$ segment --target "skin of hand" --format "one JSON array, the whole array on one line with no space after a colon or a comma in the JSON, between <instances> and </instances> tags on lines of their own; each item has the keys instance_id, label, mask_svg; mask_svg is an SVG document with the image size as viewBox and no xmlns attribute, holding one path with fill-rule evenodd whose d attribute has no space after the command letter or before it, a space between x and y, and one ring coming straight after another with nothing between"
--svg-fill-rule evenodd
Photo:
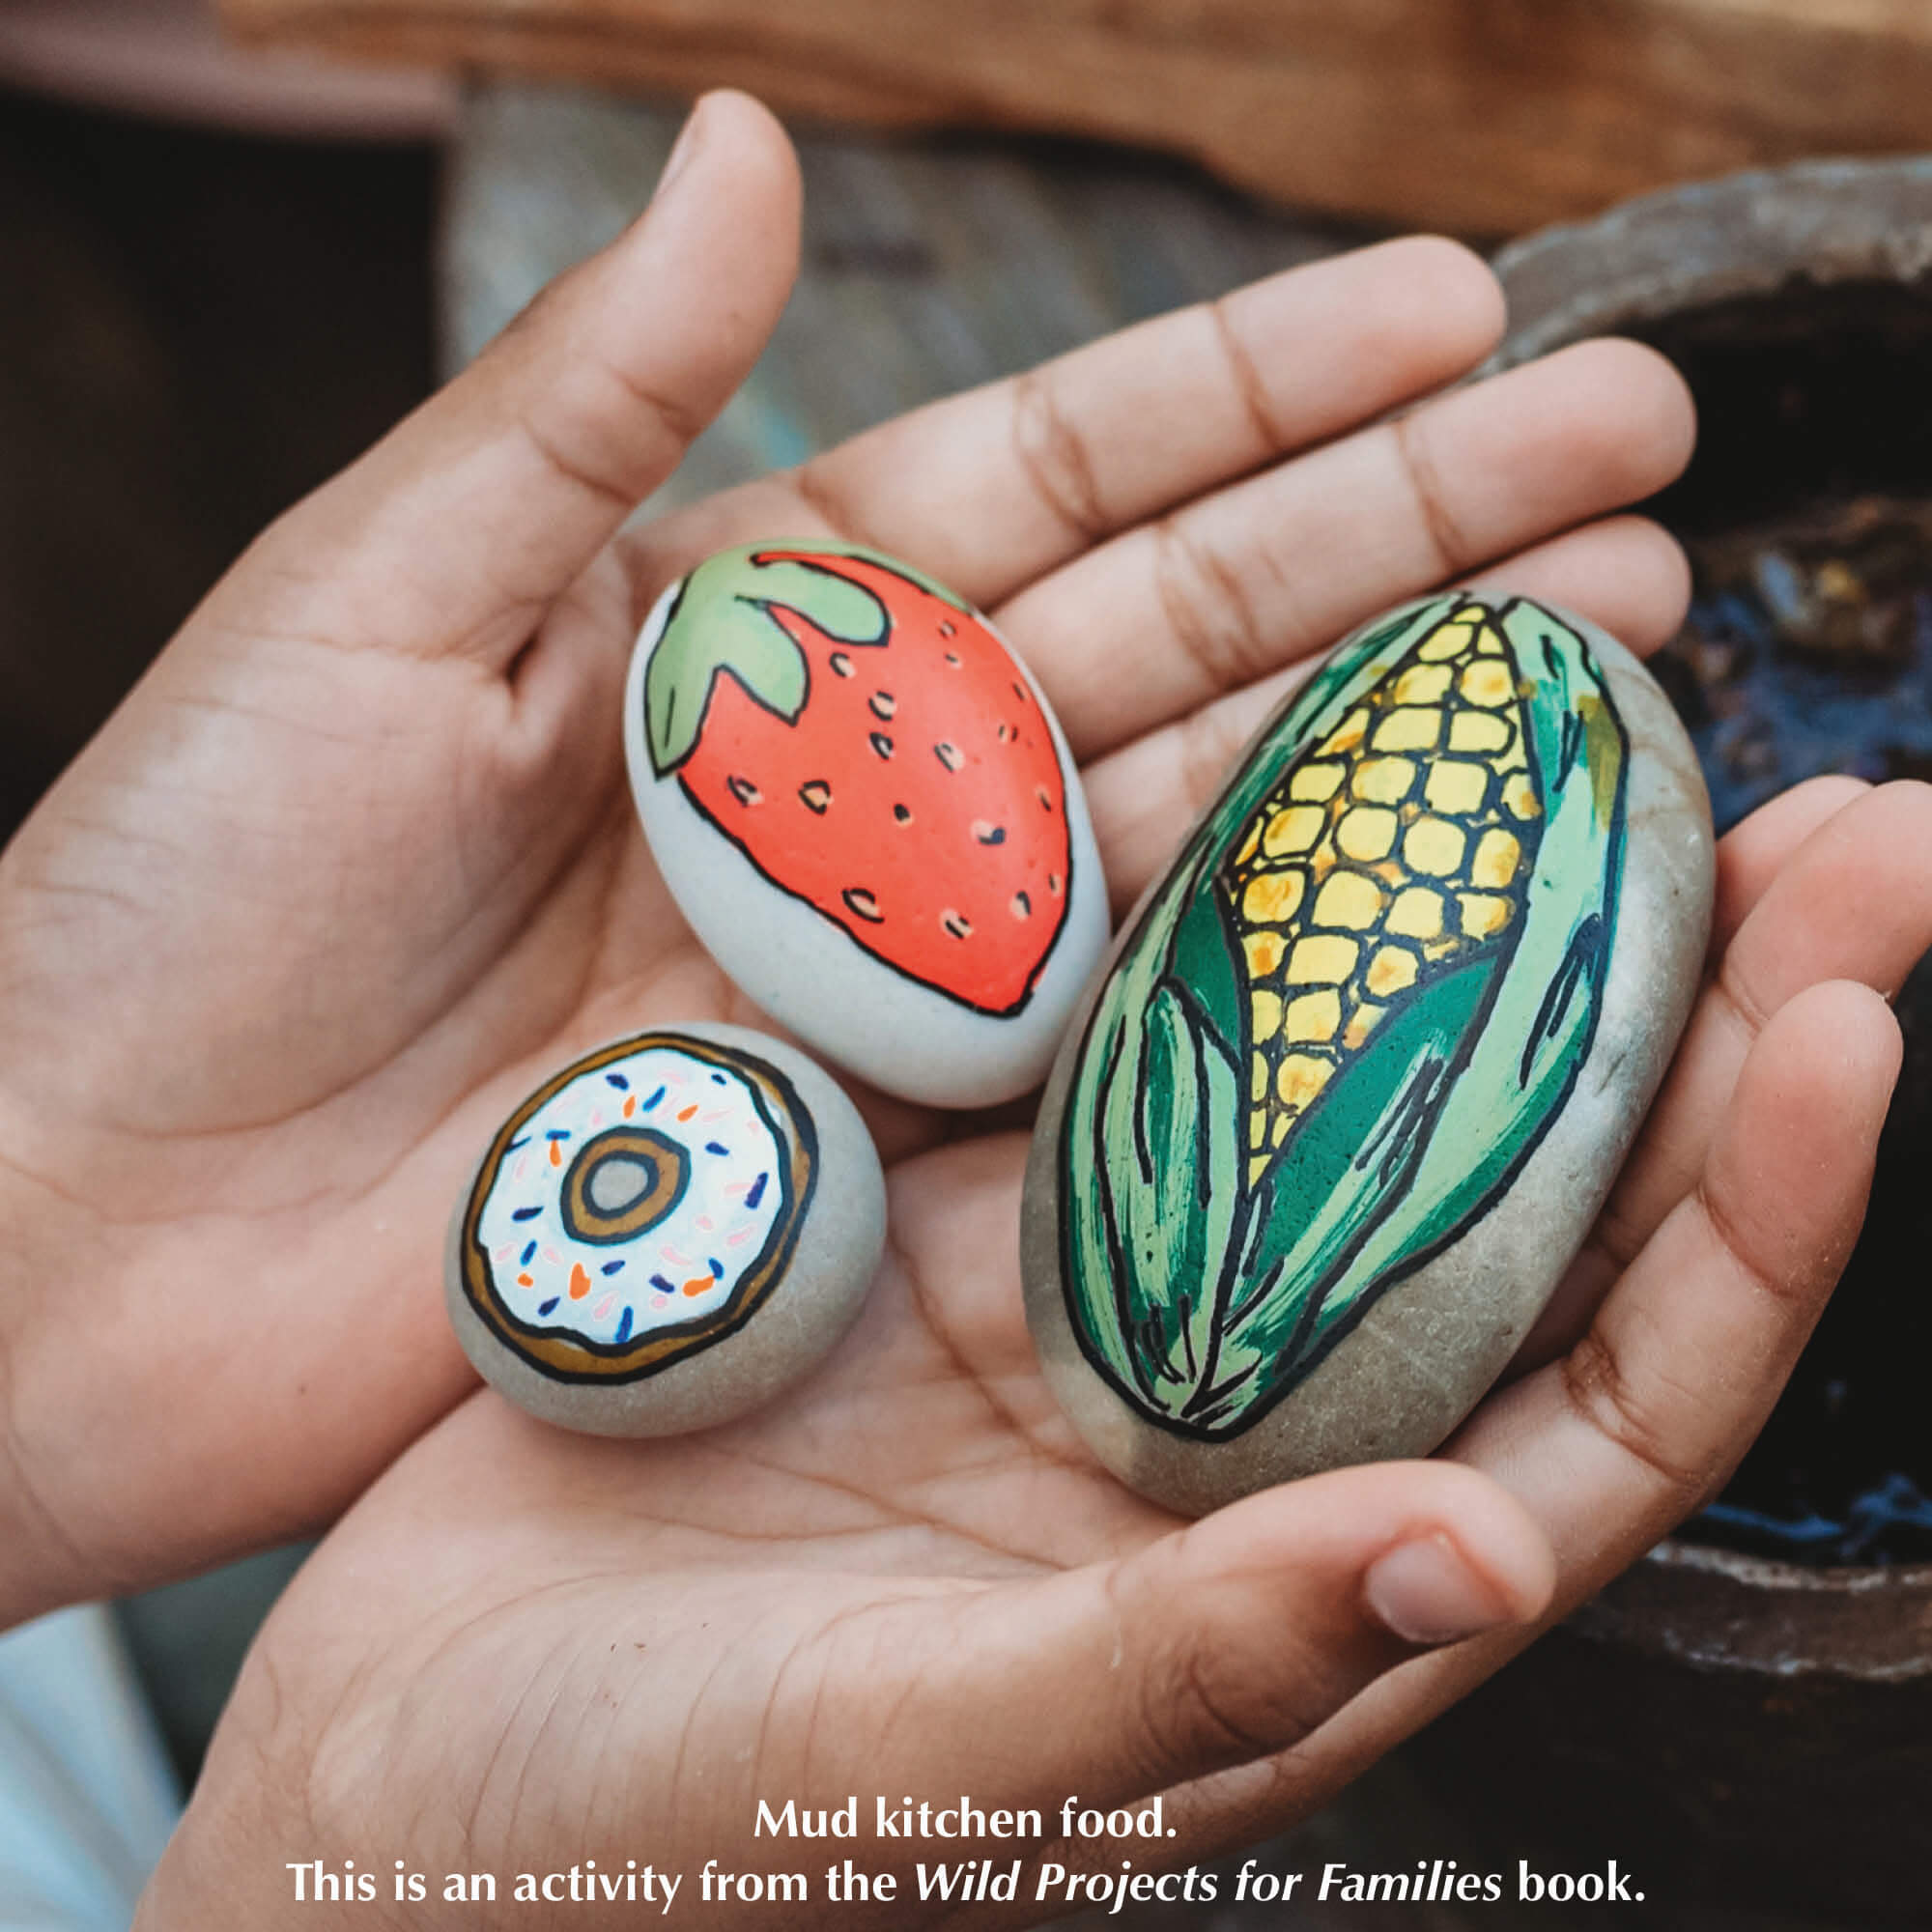
<instances>
[{"instance_id":1,"label":"skin of hand","mask_svg":"<svg viewBox=\"0 0 1932 1932\"><path fill-rule=\"evenodd\" d=\"M754 1801L968 1793L983 1806L1167 1799L1173 1861L1257 1836L1301 1814L1626 1564L1719 1485L1768 1409L1855 1237L1899 1044L1885 1000L1932 939L1932 792L1823 781L1779 799L1724 841L1711 977L1668 1085L1604 1219L1518 1367L1436 1460L1334 1472L1181 1525L1100 1473L1046 1397L1020 1315L1014 1246L1024 1136L861 1094L892 1177L890 1255L860 1324L816 1377L747 1424L657 1445L570 1438L473 1389L440 1310L440 1244L453 1194L495 1122L554 1065L624 1030L702 1016L755 1020L688 933L647 861L623 778L616 707L630 639L659 588L723 543L835 531L909 556L988 609L1042 678L1081 762L1118 910L1160 868L1246 735L1328 641L1377 610L1448 581L1498 582L1573 606L1646 650L1675 630L1688 578L1664 533L1617 510L1677 472L1692 434L1682 383L1647 350L1601 342L1444 395L1495 343L1503 319L1494 279L1453 243L1405 241L1289 273L880 428L805 466L633 532L617 528L748 371L786 298L798 245L796 166L777 125L741 96L701 105L645 214L358 464L271 526L214 591L0 860L0 1197L13 1239L0 1295L0 1608L10 1615L185 1572L346 1514L259 1639L142 1923L277 1922L294 1906L285 1860L508 1873L605 1860L793 1868L750 1835ZM434 1908L356 1909L358 1923L423 1922ZM882 1869L898 1849L840 1845Z\"/></svg>"}]
</instances>

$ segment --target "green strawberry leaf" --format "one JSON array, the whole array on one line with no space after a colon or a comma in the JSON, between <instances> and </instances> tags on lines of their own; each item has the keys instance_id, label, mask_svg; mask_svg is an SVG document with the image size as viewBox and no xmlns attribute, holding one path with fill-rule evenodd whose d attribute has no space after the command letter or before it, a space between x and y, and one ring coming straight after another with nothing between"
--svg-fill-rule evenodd
<instances>
[{"instance_id":1,"label":"green strawberry leaf","mask_svg":"<svg viewBox=\"0 0 1932 1932\"><path fill-rule=\"evenodd\" d=\"M775 613L779 609L792 612L839 641L861 647L882 644L890 634L891 614L871 591L832 570L785 558L758 564L753 552L769 552L767 545L722 553L701 564L686 580L646 667L644 689L646 740L655 775L663 779L683 763L697 744L717 677L728 673L761 707L795 724L810 696L806 656Z\"/></svg>"}]
</instances>

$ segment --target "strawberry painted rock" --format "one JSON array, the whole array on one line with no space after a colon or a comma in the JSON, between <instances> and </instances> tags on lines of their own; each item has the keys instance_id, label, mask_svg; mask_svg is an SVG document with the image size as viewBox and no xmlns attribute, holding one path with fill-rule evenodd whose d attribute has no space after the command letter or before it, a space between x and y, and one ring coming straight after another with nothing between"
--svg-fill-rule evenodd
<instances>
[{"instance_id":1,"label":"strawberry painted rock","mask_svg":"<svg viewBox=\"0 0 1932 1932\"><path fill-rule=\"evenodd\" d=\"M626 698L626 754L646 838L681 911L723 968L768 1012L852 1071L890 1092L939 1105L984 1105L1023 1093L1042 1078L1069 1013L1107 943L1106 895L1084 802L1063 737L1033 679L980 614L928 577L878 553L815 538L744 547L711 556L660 599L639 639Z\"/></svg>"}]
</instances>

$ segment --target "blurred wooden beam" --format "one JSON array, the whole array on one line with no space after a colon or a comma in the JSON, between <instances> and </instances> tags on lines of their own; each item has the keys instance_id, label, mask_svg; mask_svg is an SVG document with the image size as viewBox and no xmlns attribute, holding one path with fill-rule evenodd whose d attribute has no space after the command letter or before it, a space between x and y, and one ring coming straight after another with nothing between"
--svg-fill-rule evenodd
<instances>
[{"instance_id":1,"label":"blurred wooden beam","mask_svg":"<svg viewBox=\"0 0 1932 1932\"><path fill-rule=\"evenodd\" d=\"M747 87L782 111L886 127L990 127L1146 144L1191 156L1233 183L1297 206L1482 235L1522 230L1672 182L1810 154L1932 150L1932 7L1923 0L220 0L227 24L246 39L682 95L720 83Z\"/></svg>"}]
</instances>

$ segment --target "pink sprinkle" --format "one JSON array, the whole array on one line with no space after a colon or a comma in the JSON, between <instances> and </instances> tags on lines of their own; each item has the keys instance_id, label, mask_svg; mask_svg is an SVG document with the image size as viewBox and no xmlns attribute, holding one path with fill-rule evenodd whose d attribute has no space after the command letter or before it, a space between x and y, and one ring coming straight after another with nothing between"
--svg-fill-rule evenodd
<instances>
[{"instance_id":1,"label":"pink sprinkle","mask_svg":"<svg viewBox=\"0 0 1932 1932\"><path fill-rule=\"evenodd\" d=\"M715 1222L707 1215L699 1215L696 1221L696 1225L700 1231L711 1232L715 1229Z\"/></svg>"},{"instance_id":2,"label":"pink sprinkle","mask_svg":"<svg viewBox=\"0 0 1932 1932\"><path fill-rule=\"evenodd\" d=\"M616 1303L616 1296L614 1293L603 1298L596 1306L593 1312L593 1319L601 1321L611 1314Z\"/></svg>"},{"instance_id":3,"label":"pink sprinkle","mask_svg":"<svg viewBox=\"0 0 1932 1932\"><path fill-rule=\"evenodd\" d=\"M554 1265L561 1265L561 1257L554 1247L546 1246L541 1251L544 1260Z\"/></svg>"},{"instance_id":4,"label":"pink sprinkle","mask_svg":"<svg viewBox=\"0 0 1932 1932\"><path fill-rule=\"evenodd\" d=\"M528 1155L520 1155L519 1159L514 1168L512 1177L513 1180L522 1180L526 1175L528 1164Z\"/></svg>"},{"instance_id":5,"label":"pink sprinkle","mask_svg":"<svg viewBox=\"0 0 1932 1932\"><path fill-rule=\"evenodd\" d=\"M589 1116L588 1124L589 1128L596 1129L603 1124L603 1116L601 1111L593 1109Z\"/></svg>"},{"instance_id":6,"label":"pink sprinkle","mask_svg":"<svg viewBox=\"0 0 1932 1932\"><path fill-rule=\"evenodd\" d=\"M727 1106L711 1110L700 1114L698 1118L701 1122L710 1123L732 1117L735 1110Z\"/></svg>"},{"instance_id":7,"label":"pink sprinkle","mask_svg":"<svg viewBox=\"0 0 1932 1932\"><path fill-rule=\"evenodd\" d=\"M673 1247L667 1244L661 1247L660 1252L663 1259L676 1265L683 1266L691 1265L690 1258Z\"/></svg>"},{"instance_id":8,"label":"pink sprinkle","mask_svg":"<svg viewBox=\"0 0 1932 1932\"><path fill-rule=\"evenodd\" d=\"M728 1247L736 1247L752 1237L756 1231L754 1227L746 1227L724 1236L724 1244Z\"/></svg>"},{"instance_id":9,"label":"pink sprinkle","mask_svg":"<svg viewBox=\"0 0 1932 1932\"><path fill-rule=\"evenodd\" d=\"M651 1306L655 1309L661 1309L668 1305L670 1297L662 1293L655 1293L652 1299Z\"/></svg>"},{"instance_id":10,"label":"pink sprinkle","mask_svg":"<svg viewBox=\"0 0 1932 1932\"><path fill-rule=\"evenodd\" d=\"M749 1192L751 1183L746 1181L739 1181L726 1184L723 1190L725 1194L736 1197L741 1197Z\"/></svg>"}]
</instances>

